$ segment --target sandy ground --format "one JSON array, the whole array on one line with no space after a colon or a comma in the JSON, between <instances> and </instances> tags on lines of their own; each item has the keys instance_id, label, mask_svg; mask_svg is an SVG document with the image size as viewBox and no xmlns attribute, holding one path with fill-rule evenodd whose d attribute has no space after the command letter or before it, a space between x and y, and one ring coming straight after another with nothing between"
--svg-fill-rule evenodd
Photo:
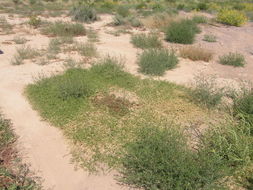
<instances>
[{"instance_id":1,"label":"sandy ground","mask_svg":"<svg viewBox=\"0 0 253 190\"><path fill-rule=\"evenodd\" d=\"M15 131L20 138L18 139L21 153L24 158L24 162L29 163L32 171L35 171L38 176L42 178L42 183L45 189L64 190L118 190L124 188L117 184L113 177L114 173L95 175L90 175L86 172L82 170L75 170L74 165L70 163L71 157L68 143L59 129L51 126L46 122L42 121L37 112L33 110L23 94L25 86L34 81L34 77L41 73L62 72L62 62L54 63L43 66L37 65L31 62L18 66L11 65L10 62L15 53L16 47L20 46L13 43L5 43L11 41L15 35L25 35L30 41L27 43L33 47L42 48L46 48L49 41L48 37L40 35L38 31L30 29L25 25L19 25L27 20L14 17L8 19L10 23L18 25L15 30L15 34L7 35L0 35L0 48L5 52L0 57L0 107L7 118L12 120ZM220 26L220 27L213 26L203 27L203 32L198 36L196 44L213 50L216 54L214 59L211 63L199 62L193 62L189 60L180 59L180 63L177 68L167 72L161 79L167 80L181 84L187 84L200 72L207 74L216 74L219 80L232 82L243 79L253 81L253 45L253 31L252 22L246 26L240 28ZM97 43L97 47L101 55L111 54L125 59L125 66L126 70L134 74L138 75L138 67L136 63L137 56L141 51L133 47L130 41L130 35L126 34L118 36L109 35L107 30L113 30L111 26L106 26L111 20L111 16L105 14L100 21L87 25L99 32L100 42ZM244 68L236 68L227 66L219 65L217 61L218 56L231 51L237 51L244 54L248 63ZM208 43L202 41L203 35L211 33L218 36L218 43ZM173 44L165 43L169 47L174 46ZM69 18L64 18L64 20L69 20Z\"/></svg>"}]
</instances>

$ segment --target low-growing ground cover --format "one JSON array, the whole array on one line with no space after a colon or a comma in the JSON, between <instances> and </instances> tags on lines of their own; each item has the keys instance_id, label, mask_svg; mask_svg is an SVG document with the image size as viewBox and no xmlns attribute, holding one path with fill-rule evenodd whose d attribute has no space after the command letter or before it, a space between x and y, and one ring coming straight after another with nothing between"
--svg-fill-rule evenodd
<instances>
[{"instance_id":1,"label":"low-growing ground cover","mask_svg":"<svg viewBox=\"0 0 253 190\"><path fill-rule=\"evenodd\" d=\"M118 164L118 154L124 144L131 139L135 138L136 131L146 123L160 121L171 121L176 118L179 123L184 123L190 120L194 121L205 117L208 111L199 107L186 98L187 96L183 88L167 82L148 80L142 80L123 71L114 58L106 58L103 62L103 64L99 63L88 70L78 68L69 70L62 75L41 79L36 83L27 87L26 93L34 107L39 111L42 117L64 130L65 134L76 144L79 153L83 150L86 154L76 154L76 158L86 167L95 165L102 161L106 163L110 166L114 166Z\"/></svg>"},{"instance_id":2,"label":"low-growing ground cover","mask_svg":"<svg viewBox=\"0 0 253 190\"><path fill-rule=\"evenodd\" d=\"M214 86L210 83L209 90L202 91L207 86L205 82L196 87L201 90L189 90L171 83L146 79L142 80L122 70L122 66L115 58L107 57L97 63L89 69L74 68L67 70L64 74L40 79L34 84L28 85L26 93L34 108L38 110L44 119L61 128L66 136L73 142L73 156L80 165L91 171L98 171L102 169L114 168L120 171L119 181L134 187L138 187L146 189L184 189L209 188L218 189L227 185L226 181L221 180L231 176L240 179L242 175L251 176L247 173L243 173L240 167L246 167L252 163L252 156L251 145L252 139L248 131L250 124L241 120L238 125L232 118L230 123L225 118L231 118L227 112L210 109L219 104L224 94L214 94ZM196 123L208 124L213 123L206 133L198 134L193 141L189 139L190 134L185 133L186 126ZM243 184L251 184L244 181ZM196 152L192 150L191 145Z\"/></svg>"}]
</instances>

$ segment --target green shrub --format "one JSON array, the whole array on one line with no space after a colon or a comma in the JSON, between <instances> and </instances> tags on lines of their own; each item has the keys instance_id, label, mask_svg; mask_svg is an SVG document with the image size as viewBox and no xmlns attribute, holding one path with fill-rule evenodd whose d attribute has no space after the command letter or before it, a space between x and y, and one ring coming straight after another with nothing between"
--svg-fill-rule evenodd
<instances>
[{"instance_id":1,"label":"green shrub","mask_svg":"<svg viewBox=\"0 0 253 190\"><path fill-rule=\"evenodd\" d=\"M176 130L171 127L159 129L157 126L147 126L139 131L135 140L127 144L125 152L126 152L122 159L122 163L123 167L121 171L121 176L120 181L131 186L147 190L168 190L175 189L180 190L186 189L190 190L203 189L208 189L218 179L222 176L223 166L219 159L217 159L211 155L207 155L205 151L199 153L191 151L187 146L187 142L183 133Z\"/></svg>"},{"instance_id":2,"label":"green shrub","mask_svg":"<svg viewBox=\"0 0 253 190\"><path fill-rule=\"evenodd\" d=\"M204 24L202 23L207 23L208 21L207 17L203 16L195 15L195 17L194 15L192 19L193 21L194 22L198 24L202 24L200 23Z\"/></svg>"},{"instance_id":3,"label":"green shrub","mask_svg":"<svg viewBox=\"0 0 253 190\"><path fill-rule=\"evenodd\" d=\"M117 14L123 17L126 17L130 14L129 7L125 5L120 5L117 10Z\"/></svg>"},{"instance_id":4,"label":"green shrub","mask_svg":"<svg viewBox=\"0 0 253 190\"><path fill-rule=\"evenodd\" d=\"M93 22L99 19L98 18L98 17L95 9L89 6L85 5L79 5L81 6L77 6L72 9L70 13L72 16L74 20L82 22Z\"/></svg>"},{"instance_id":5,"label":"green shrub","mask_svg":"<svg viewBox=\"0 0 253 190\"><path fill-rule=\"evenodd\" d=\"M86 33L86 31L83 25L78 23L71 23L67 22L57 21L58 22L51 23L43 29L42 30L43 33L48 35L57 36L76 36L85 35Z\"/></svg>"},{"instance_id":6,"label":"green shrub","mask_svg":"<svg viewBox=\"0 0 253 190\"><path fill-rule=\"evenodd\" d=\"M232 53L230 52L229 54L225 55L219 57L219 63L225 65L231 65L235 67L240 67L244 66L246 62L245 63L245 59L244 56L238 53Z\"/></svg>"},{"instance_id":7,"label":"green shrub","mask_svg":"<svg viewBox=\"0 0 253 190\"><path fill-rule=\"evenodd\" d=\"M211 35L204 35L204 36L203 40L209 42L216 42L217 40L216 36L209 34Z\"/></svg>"},{"instance_id":8,"label":"green shrub","mask_svg":"<svg viewBox=\"0 0 253 190\"><path fill-rule=\"evenodd\" d=\"M206 106L208 108L217 107L215 106L219 105L224 95L223 89L219 89L217 83L217 82L214 77L206 77L202 74L196 77L195 76L194 86L190 91L190 95L192 100L198 104Z\"/></svg>"},{"instance_id":9,"label":"green shrub","mask_svg":"<svg viewBox=\"0 0 253 190\"><path fill-rule=\"evenodd\" d=\"M197 4L197 9L200 10L207 10L208 8L208 7L207 3L201 2Z\"/></svg>"},{"instance_id":10,"label":"green shrub","mask_svg":"<svg viewBox=\"0 0 253 190\"><path fill-rule=\"evenodd\" d=\"M237 98L234 102L233 111L234 109L234 115L246 121L250 124L251 128L251 134L253 134L253 92L251 92L249 93L243 94L243 96L239 98Z\"/></svg>"},{"instance_id":11,"label":"green shrub","mask_svg":"<svg viewBox=\"0 0 253 190\"><path fill-rule=\"evenodd\" d=\"M141 73L152 75L163 75L165 71L169 69L173 69L178 63L178 59L174 51L169 51L165 49L148 49L150 50L146 50L139 56L138 60L139 70Z\"/></svg>"},{"instance_id":12,"label":"green shrub","mask_svg":"<svg viewBox=\"0 0 253 190\"><path fill-rule=\"evenodd\" d=\"M13 39L13 41L17 44L25 44L28 40L24 37L19 36L15 36Z\"/></svg>"},{"instance_id":13,"label":"green shrub","mask_svg":"<svg viewBox=\"0 0 253 190\"><path fill-rule=\"evenodd\" d=\"M200 30L195 22L191 21L193 20L189 20L185 19L187 20L182 20L178 22L172 22L169 26L166 31L166 40L170 42L172 42L184 44L191 44L194 42L195 36L196 34L200 32Z\"/></svg>"},{"instance_id":14,"label":"green shrub","mask_svg":"<svg viewBox=\"0 0 253 190\"><path fill-rule=\"evenodd\" d=\"M217 21L224 24L235 26L240 26L246 23L248 19L247 18L245 14L236 10L223 9L221 10L220 11L217 16Z\"/></svg>"},{"instance_id":15,"label":"green shrub","mask_svg":"<svg viewBox=\"0 0 253 190\"><path fill-rule=\"evenodd\" d=\"M10 125L11 125L9 120L3 119L2 115L0 113L0 150L1 150L10 143L13 142L14 138L14 136L10 127Z\"/></svg>"},{"instance_id":16,"label":"green shrub","mask_svg":"<svg viewBox=\"0 0 253 190\"><path fill-rule=\"evenodd\" d=\"M11 124L12 123L8 120L3 118L1 114L0 115L0 159L1 157L0 166L0 189L3 190L37 190L41 189L35 182L28 169L27 166L20 163L20 158L18 158L17 152L15 148L14 143L16 139L16 137L13 132Z\"/></svg>"},{"instance_id":17,"label":"green shrub","mask_svg":"<svg viewBox=\"0 0 253 190\"><path fill-rule=\"evenodd\" d=\"M73 99L87 97L91 95L93 91L92 90L91 86L84 80L81 74L81 73L76 72L72 72L71 69L67 71L66 75L67 76L63 78L63 77L58 80L55 85L56 85L56 90L58 94L58 96L64 100L66 100L70 98L75 98Z\"/></svg>"},{"instance_id":18,"label":"green shrub","mask_svg":"<svg viewBox=\"0 0 253 190\"><path fill-rule=\"evenodd\" d=\"M161 42L156 34L134 34L136 35L132 35L131 40L131 41L134 45L136 47L144 49L147 48L160 48L162 47L162 43Z\"/></svg>"},{"instance_id":19,"label":"green shrub","mask_svg":"<svg viewBox=\"0 0 253 190\"><path fill-rule=\"evenodd\" d=\"M141 21L139 19L135 18L131 18L130 21L131 26L134 27L141 27L143 25Z\"/></svg>"},{"instance_id":20,"label":"green shrub","mask_svg":"<svg viewBox=\"0 0 253 190\"><path fill-rule=\"evenodd\" d=\"M14 54L14 58L11 63L14 65L19 65L23 64L23 60L28 59L32 59L38 56L40 56L40 52L36 49L33 48L29 46L21 46L23 47L17 48L16 52L17 51L15 55Z\"/></svg>"},{"instance_id":21,"label":"green shrub","mask_svg":"<svg viewBox=\"0 0 253 190\"><path fill-rule=\"evenodd\" d=\"M36 16L31 16L28 23L30 23L28 24L36 28L40 26L38 25L41 25L42 22L40 18Z\"/></svg>"},{"instance_id":22,"label":"green shrub","mask_svg":"<svg viewBox=\"0 0 253 190\"><path fill-rule=\"evenodd\" d=\"M114 16L113 19L113 25L118 26L125 24L127 21L125 18L120 15L119 16L118 14Z\"/></svg>"},{"instance_id":23,"label":"green shrub","mask_svg":"<svg viewBox=\"0 0 253 190\"><path fill-rule=\"evenodd\" d=\"M96 48L94 44L90 42L85 42L87 43L78 43L77 45L77 49L79 53L83 56L91 57L96 56L97 56L98 53Z\"/></svg>"},{"instance_id":24,"label":"green shrub","mask_svg":"<svg viewBox=\"0 0 253 190\"><path fill-rule=\"evenodd\" d=\"M213 154L218 158L228 167L232 169L237 169L235 168L241 169L240 167L248 165L253 158L253 150L251 149L252 145L252 138L250 141L249 134L249 125L243 122L241 122L236 125L231 121L226 121L228 122L219 126L214 126L205 132L204 138L201 139L206 152Z\"/></svg>"}]
</instances>

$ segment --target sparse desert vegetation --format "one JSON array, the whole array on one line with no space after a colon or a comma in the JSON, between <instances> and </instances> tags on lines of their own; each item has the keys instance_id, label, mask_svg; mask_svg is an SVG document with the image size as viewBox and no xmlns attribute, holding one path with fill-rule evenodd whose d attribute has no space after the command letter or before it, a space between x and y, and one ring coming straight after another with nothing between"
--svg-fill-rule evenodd
<instances>
[{"instance_id":1,"label":"sparse desert vegetation","mask_svg":"<svg viewBox=\"0 0 253 190\"><path fill-rule=\"evenodd\" d=\"M144 49L149 48L161 48L162 44L159 38L156 34L136 34L132 36L131 41L134 45L136 47Z\"/></svg>"},{"instance_id":2,"label":"sparse desert vegetation","mask_svg":"<svg viewBox=\"0 0 253 190\"><path fill-rule=\"evenodd\" d=\"M69 189L118 190L128 188L148 190L211 190L229 189L251 190L253 186L253 87L252 47L253 41L252 0L239 1L235 0L159 0L155 1L143 0L130 1L126 0L0 0L0 109L11 121L5 119L0 114L0 189L28 190L43 189ZM40 181L31 174L29 170L36 171L35 176L42 177L42 186L38 185Z\"/></svg>"},{"instance_id":3,"label":"sparse desert vegetation","mask_svg":"<svg viewBox=\"0 0 253 190\"><path fill-rule=\"evenodd\" d=\"M245 65L245 59L243 55L239 53L233 53L231 52L227 54L219 57L219 63L225 65L230 65L236 67L241 67Z\"/></svg>"}]
</instances>

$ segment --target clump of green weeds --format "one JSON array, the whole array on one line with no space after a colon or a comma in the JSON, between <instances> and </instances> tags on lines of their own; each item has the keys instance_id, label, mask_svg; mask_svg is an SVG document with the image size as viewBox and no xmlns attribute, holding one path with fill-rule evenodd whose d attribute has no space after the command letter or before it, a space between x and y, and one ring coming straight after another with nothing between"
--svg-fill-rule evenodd
<instances>
[{"instance_id":1,"label":"clump of green weeds","mask_svg":"<svg viewBox=\"0 0 253 190\"><path fill-rule=\"evenodd\" d=\"M238 53L233 53L231 52L227 54L219 57L219 63L223 65L230 65L236 67L242 67L244 66L246 62L244 56L242 54Z\"/></svg>"},{"instance_id":2,"label":"clump of green weeds","mask_svg":"<svg viewBox=\"0 0 253 190\"><path fill-rule=\"evenodd\" d=\"M193 87L190 91L190 95L194 102L205 106L208 108L216 107L217 106L221 103L222 98L224 95L224 90L219 88L215 77L214 76L208 77L207 77L202 74L201 74L197 76L196 75L194 82Z\"/></svg>"},{"instance_id":3,"label":"clump of green weeds","mask_svg":"<svg viewBox=\"0 0 253 190\"><path fill-rule=\"evenodd\" d=\"M90 42L85 42L87 43L77 43L76 46L77 50L82 56L93 57L97 56L98 54L97 50L94 44Z\"/></svg>"},{"instance_id":4,"label":"clump of green weeds","mask_svg":"<svg viewBox=\"0 0 253 190\"><path fill-rule=\"evenodd\" d=\"M125 146L125 153L121 160L122 162L121 176L120 181L133 187L145 189L145 190L152 189L162 190L177 189L205 189L209 187L214 187L220 178L226 175L227 169L220 158L213 154L208 154L206 147L194 152L187 146L187 140L183 132L172 126L159 126L149 125L140 129L137 133L137 138Z\"/></svg>"},{"instance_id":5,"label":"clump of green weeds","mask_svg":"<svg viewBox=\"0 0 253 190\"><path fill-rule=\"evenodd\" d=\"M34 15L30 17L29 20L28 24L33 27L36 28L37 28L41 25L42 21L41 20L38 16Z\"/></svg>"},{"instance_id":6,"label":"clump of green weeds","mask_svg":"<svg viewBox=\"0 0 253 190\"><path fill-rule=\"evenodd\" d=\"M158 35L152 33L150 34L138 34L132 35L131 40L131 41L134 45L136 47L144 49L149 48L160 48L162 47L162 43L159 39Z\"/></svg>"},{"instance_id":7,"label":"clump of green weeds","mask_svg":"<svg viewBox=\"0 0 253 190\"><path fill-rule=\"evenodd\" d=\"M73 19L74 20L82 22L84 22L88 23L93 22L97 20L98 20L97 12L96 11L93 7L86 5L77 5L79 6L75 6L71 11L70 14L72 15Z\"/></svg>"},{"instance_id":8,"label":"clump of green weeds","mask_svg":"<svg viewBox=\"0 0 253 190\"><path fill-rule=\"evenodd\" d=\"M58 22L50 23L42 29L42 32L47 35L56 36L78 36L85 35L86 33L86 31L83 25L78 23L71 23L67 22L57 21Z\"/></svg>"},{"instance_id":9,"label":"clump of green weeds","mask_svg":"<svg viewBox=\"0 0 253 190\"><path fill-rule=\"evenodd\" d=\"M170 42L172 42L184 44L191 44L193 43L195 39L195 35L201 31L195 22L191 20L186 19L178 22L173 22L167 27L166 32L166 40Z\"/></svg>"},{"instance_id":10,"label":"clump of green weeds","mask_svg":"<svg viewBox=\"0 0 253 190\"><path fill-rule=\"evenodd\" d=\"M217 37L214 35L208 34L210 35L204 35L204 36L203 40L209 42L217 42Z\"/></svg>"},{"instance_id":11,"label":"clump of green weeds","mask_svg":"<svg viewBox=\"0 0 253 190\"><path fill-rule=\"evenodd\" d=\"M24 37L19 36L15 36L13 39L13 41L17 44L25 44L28 40Z\"/></svg>"},{"instance_id":12,"label":"clump of green weeds","mask_svg":"<svg viewBox=\"0 0 253 190\"><path fill-rule=\"evenodd\" d=\"M19 48L18 47L16 51L17 51L11 63L14 65L19 65L23 64L23 61L27 59L32 59L38 56L40 56L40 54L39 50L35 49L30 46L23 46Z\"/></svg>"},{"instance_id":13,"label":"clump of green weeds","mask_svg":"<svg viewBox=\"0 0 253 190\"><path fill-rule=\"evenodd\" d=\"M27 166L26 165L22 165L18 160L17 162L17 157L15 149L13 143L15 142L16 138L11 128L11 124L10 120L4 119L2 115L0 113L0 156L1 160L0 165L0 189L30 190L39 190L40 188L35 182L33 178L27 176L31 174L30 173Z\"/></svg>"},{"instance_id":14,"label":"clump of green weeds","mask_svg":"<svg viewBox=\"0 0 253 190\"><path fill-rule=\"evenodd\" d=\"M140 72L146 74L151 75L155 75L160 76L164 74L166 70L173 69L178 63L178 59L173 50L170 51L165 49L147 49L149 50L145 50L140 56L139 54L138 62L137 62L140 68L139 69Z\"/></svg>"}]
</instances>

